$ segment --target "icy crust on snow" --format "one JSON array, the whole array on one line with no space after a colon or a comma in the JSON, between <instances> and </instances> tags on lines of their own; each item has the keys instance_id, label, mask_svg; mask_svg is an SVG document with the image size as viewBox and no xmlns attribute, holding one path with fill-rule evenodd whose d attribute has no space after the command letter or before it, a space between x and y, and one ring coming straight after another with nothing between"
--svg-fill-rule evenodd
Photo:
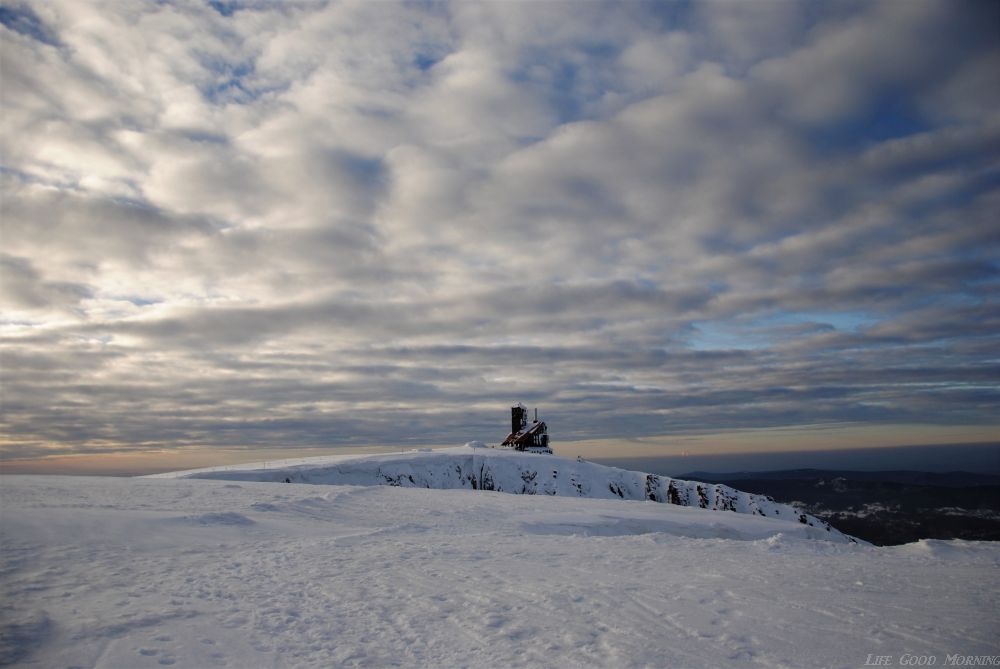
<instances>
[{"instance_id":1,"label":"icy crust on snow","mask_svg":"<svg viewBox=\"0 0 1000 669\"><path fill-rule=\"evenodd\" d=\"M334 456L210 468L154 475L159 478L187 478L344 485L385 485L411 488L484 490L517 494L563 496L603 499L645 500L682 506L755 515L781 521L795 522L807 527L811 538L843 542L856 541L816 517L802 513L790 505L778 503L767 496L743 492L724 485L704 483L615 468L589 462L506 450L475 447L470 444L463 447L376 455Z\"/></svg>"}]
</instances>

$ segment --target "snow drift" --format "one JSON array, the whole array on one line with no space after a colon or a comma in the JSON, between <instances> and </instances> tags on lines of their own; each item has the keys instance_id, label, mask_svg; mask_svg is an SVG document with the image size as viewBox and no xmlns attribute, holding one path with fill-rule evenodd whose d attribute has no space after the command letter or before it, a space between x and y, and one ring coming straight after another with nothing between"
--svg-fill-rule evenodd
<instances>
[{"instance_id":1,"label":"snow drift","mask_svg":"<svg viewBox=\"0 0 1000 669\"><path fill-rule=\"evenodd\" d=\"M210 468L154 475L158 478L190 478L339 485L383 485L414 488L483 490L526 495L542 495L631 500L644 500L681 506L754 515L806 525L811 530L810 537L841 542L857 541L817 518L766 496L740 491L725 485L681 480L654 474L625 470L584 461L498 449L483 448L473 441L463 447L433 450L424 449L394 454L335 456Z\"/></svg>"}]
</instances>

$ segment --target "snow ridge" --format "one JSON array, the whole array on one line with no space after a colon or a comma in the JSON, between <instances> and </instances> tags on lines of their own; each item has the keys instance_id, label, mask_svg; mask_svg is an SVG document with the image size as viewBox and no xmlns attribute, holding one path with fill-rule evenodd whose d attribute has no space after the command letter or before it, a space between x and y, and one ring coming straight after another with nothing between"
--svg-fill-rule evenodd
<instances>
[{"instance_id":1,"label":"snow ridge","mask_svg":"<svg viewBox=\"0 0 1000 669\"><path fill-rule=\"evenodd\" d=\"M812 538L843 542L857 541L814 516L802 513L789 505L776 502L768 496L743 492L725 485L682 480L648 473L625 470L584 461L498 449L479 448L468 446L430 451L426 449L397 454L325 457L211 468L155 475L155 478L190 478L339 485L382 485L412 488L484 490L524 495L548 495L604 499L643 500L689 507L754 515L806 525Z\"/></svg>"}]
</instances>

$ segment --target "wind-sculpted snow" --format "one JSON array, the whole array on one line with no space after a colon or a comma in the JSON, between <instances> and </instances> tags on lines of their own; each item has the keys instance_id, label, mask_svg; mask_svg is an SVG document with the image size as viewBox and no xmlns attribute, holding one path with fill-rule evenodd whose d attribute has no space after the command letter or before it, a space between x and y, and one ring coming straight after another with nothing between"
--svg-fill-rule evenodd
<instances>
[{"instance_id":1,"label":"wind-sculpted snow","mask_svg":"<svg viewBox=\"0 0 1000 669\"><path fill-rule=\"evenodd\" d=\"M159 669L165 666L189 668L470 667L581 669L612 667L789 668L864 667L869 656L891 656L897 668L903 658L926 657L942 668L950 656L1000 657L995 615L1000 608L1000 547L995 542L929 541L889 548L809 539L815 528L760 516L644 502L559 496L484 494L480 491L178 479L0 476L0 666ZM559 459L537 457L539 469ZM493 469L495 483L507 480Z\"/></svg>"},{"instance_id":2,"label":"wind-sculpted snow","mask_svg":"<svg viewBox=\"0 0 1000 669\"><path fill-rule=\"evenodd\" d=\"M421 450L395 454L326 457L203 469L157 475L166 477L345 485L384 485L415 488L484 490L517 494L581 497L603 499L645 500L682 506L755 515L807 525L810 537L838 541L854 541L825 522L765 496L740 491L725 485L682 480L658 475L620 469L583 461L497 449L467 447L434 450Z\"/></svg>"}]
</instances>

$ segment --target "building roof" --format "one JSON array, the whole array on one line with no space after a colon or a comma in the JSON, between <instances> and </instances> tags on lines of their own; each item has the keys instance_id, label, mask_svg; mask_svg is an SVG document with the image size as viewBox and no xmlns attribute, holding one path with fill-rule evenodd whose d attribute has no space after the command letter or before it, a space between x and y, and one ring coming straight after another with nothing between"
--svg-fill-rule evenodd
<instances>
[{"instance_id":1,"label":"building roof","mask_svg":"<svg viewBox=\"0 0 1000 669\"><path fill-rule=\"evenodd\" d=\"M537 434L541 434L547 432L547 427L544 421L535 421L527 426L522 430L516 433L512 432L503 440L502 445L515 444L527 439L532 438Z\"/></svg>"}]
</instances>

